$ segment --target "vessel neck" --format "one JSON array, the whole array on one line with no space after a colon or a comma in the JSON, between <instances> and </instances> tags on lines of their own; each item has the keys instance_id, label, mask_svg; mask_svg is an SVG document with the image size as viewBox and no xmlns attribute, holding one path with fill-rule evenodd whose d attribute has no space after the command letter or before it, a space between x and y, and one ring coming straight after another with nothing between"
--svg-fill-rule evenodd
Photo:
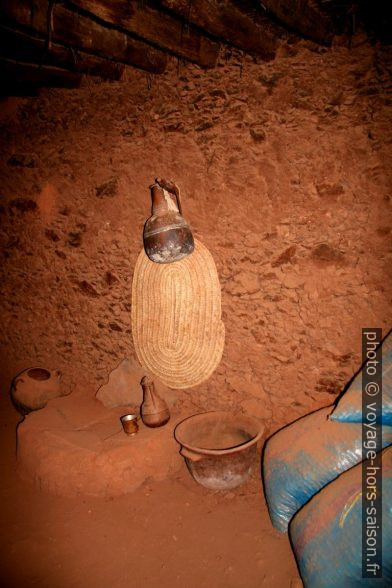
<instances>
[{"instance_id":1,"label":"vessel neck","mask_svg":"<svg viewBox=\"0 0 392 588\"><path fill-rule=\"evenodd\" d=\"M142 383L143 391L143 402L146 403L150 403L154 404L155 387L153 381L149 382L144 382Z\"/></svg>"},{"instance_id":2,"label":"vessel neck","mask_svg":"<svg viewBox=\"0 0 392 588\"><path fill-rule=\"evenodd\" d=\"M174 200L169 193L158 185L154 183L150 188L151 192L152 204L152 215L162 214L169 212L174 212L178 213L179 210Z\"/></svg>"}]
</instances>

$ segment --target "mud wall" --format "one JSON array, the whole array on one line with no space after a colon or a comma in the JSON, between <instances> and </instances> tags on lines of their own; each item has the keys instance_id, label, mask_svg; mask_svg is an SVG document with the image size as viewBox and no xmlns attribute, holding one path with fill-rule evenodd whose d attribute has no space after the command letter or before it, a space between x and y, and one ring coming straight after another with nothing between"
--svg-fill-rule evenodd
<instances>
[{"instance_id":1,"label":"mud wall","mask_svg":"<svg viewBox=\"0 0 392 588\"><path fill-rule=\"evenodd\" d=\"M390 70L386 51L361 39L350 49L341 45L326 51L304 43L282 50L272 63L258 63L239 54L224 55L217 69L206 73L193 66L175 65L161 78L136 72L124 82L98 84L88 80L80 90L43 90L38 97L3 102L0 212L2 321L1 338L3 383L23 367L39 364L62 369L67 387L83 381L88 389L96 389L123 358L133 354L130 316L132 272L142 241L142 228L150 210L148 186L156 176L171 177L181 186L185 214L197 236L213 253L221 280L227 340L221 365L208 383L177 394L190 410L238 407L267 419L273 428L332 401L360 364L361 326L389 327L391 323L391 119Z\"/></svg>"}]
</instances>

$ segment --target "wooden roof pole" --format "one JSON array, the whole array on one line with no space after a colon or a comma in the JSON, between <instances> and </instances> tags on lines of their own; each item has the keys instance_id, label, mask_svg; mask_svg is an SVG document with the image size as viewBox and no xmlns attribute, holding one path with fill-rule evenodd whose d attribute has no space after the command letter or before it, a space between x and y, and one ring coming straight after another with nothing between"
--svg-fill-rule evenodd
<instances>
[{"instance_id":1,"label":"wooden roof pole","mask_svg":"<svg viewBox=\"0 0 392 588\"><path fill-rule=\"evenodd\" d=\"M34 63L44 66L44 65L64 68L71 71L100 77L109 80L119 80L126 66L123 64L106 59L75 49L66 47L57 43L51 42L49 48L46 39L42 36L32 36L25 32L8 27L0 26L0 55L5 58L12 59L27 63Z\"/></svg>"},{"instance_id":2,"label":"wooden roof pole","mask_svg":"<svg viewBox=\"0 0 392 588\"><path fill-rule=\"evenodd\" d=\"M21 62L9 59L0 58L0 69L1 95L24 94L43 86L55 87L78 88L82 78L82 74L69 71L65 69L49 66Z\"/></svg>"},{"instance_id":3,"label":"wooden roof pole","mask_svg":"<svg viewBox=\"0 0 392 588\"><path fill-rule=\"evenodd\" d=\"M61 44L77 48L92 54L137 67L153 73L162 73L166 66L167 57L165 53L139 40L135 39L124 33L104 26L59 4L53 4L51 16L48 23L49 7L49 0L18 0L18 2L10 2L6 0L0 0L0 13L3 23L12 26L17 25L25 30L36 32L45 37L50 33L50 39Z\"/></svg>"},{"instance_id":4,"label":"wooden roof pole","mask_svg":"<svg viewBox=\"0 0 392 588\"><path fill-rule=\"evenodd\" d=\"M255 22L230 1L204 0L159 0L159 4L179 15L187 22L192 23L214 36L250 53L256 54L266 59L270 59L274 57L278 39L259 24Z\"/></svg>"},{"instance_id":5,"label":"wooden roof pole","mask_svg":"<svg viewBox=\"0 0 392 588\"><path fill-rule=\"evenodd\" d=\"M214 67L219 55L220 44L211 40L192 26L187 27L181 20L165 12L160 11L150 2L146 0L142 3L138 0L72 0L71 4L99 18L101 22L109 23L132 33L154 45L166 50L179 57L197 64L205 68Z\"/></svg>"},{"instance_id":6,"label":"wooden roof pole","mask_svg":"<svg viewBox=\"0 0 392 588\"><path fill-rule=\"evenodd\" d=\"M285 25L317 43L325 45L330 45L334 35L334 29L332 21L310 4L308 0L259 0L259 4L269 13L273 15Z\"/></svg>"}]
</instances>

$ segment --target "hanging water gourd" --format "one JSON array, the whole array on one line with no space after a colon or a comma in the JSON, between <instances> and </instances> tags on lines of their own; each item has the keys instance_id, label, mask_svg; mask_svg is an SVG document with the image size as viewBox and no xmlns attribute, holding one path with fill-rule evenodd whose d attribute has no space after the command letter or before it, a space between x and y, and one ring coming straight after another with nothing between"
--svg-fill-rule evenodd
<instances>
[{"instance_id":1,"label":"hanging water gourd","mask_svg":"<svg viewBox=\"0 0 392 588\"><path fill-rule=\"evenodd\" d=\"M144 246L147 255L151 261L158 263L172 263L180 260L192 253L194 249L194 241L193 236L188 224L182 215L181 203L179 189L174 183L161 179L156 179L154 184L150 186L152 202L152 216L146 221L143 234Z\"/></svg>"}]
</instances>

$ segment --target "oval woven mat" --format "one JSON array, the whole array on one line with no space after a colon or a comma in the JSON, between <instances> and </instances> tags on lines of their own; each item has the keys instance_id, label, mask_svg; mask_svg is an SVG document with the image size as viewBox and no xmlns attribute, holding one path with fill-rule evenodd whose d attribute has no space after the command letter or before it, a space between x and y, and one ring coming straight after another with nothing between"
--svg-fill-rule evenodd
<instances>
[{"instance_id":1,"label":"oval woven mat","mask_svg":"<svg viewBox=\"0 0 392 588\"><path fill-rule=\"evenodd\" d=\"M166 385L173 388L186 388L194 386L206 380L218 366L223 352L225 334L224 325L221 319L221 289L215 263L207 248L195 239L195 250L191 255L177 262L169 264L158 264L149 260L143 249L136 262L132 286L132 331L136 354L142 366L158 377Z\"/></svg>"}]
</instances>

